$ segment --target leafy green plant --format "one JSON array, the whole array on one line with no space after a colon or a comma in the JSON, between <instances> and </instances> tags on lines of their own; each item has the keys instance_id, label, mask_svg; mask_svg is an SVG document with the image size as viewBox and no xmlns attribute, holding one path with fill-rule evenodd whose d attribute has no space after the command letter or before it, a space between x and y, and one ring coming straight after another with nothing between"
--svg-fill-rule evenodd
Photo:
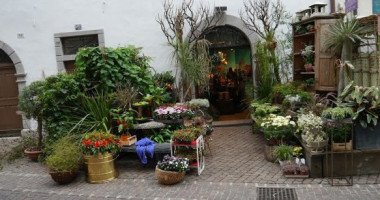
<instances>
[{"instance_id":1,"label":"leafy green plant","mask_svg":"<svg viewBox=\"0 0 380 200\"><path fill-rule=\"evenodd\" d=\"M269 101L270 95L272 91L272 87L275 82L275 80L271 72L271 56L265 44L260 42L256 44L256 53L255 55L257 59L258 71L259 77L258 75L257 87L255 87L256 97L258 99L266 99L266 101Z\"/></svg>"},{"instance_id":2,"label":"leafy green plant","mask_svg":"<svg viewBox=\"0 0 380 200\"><path fill-rule=\"evenodd\" d=\"M346 118L350 118L354 115L353 114L352 108L348 107L337 107L333 108L329 108L325 109L322 113L322 117L329 119L336 120L342 120Z\"/></svg>"},{"instance_id":3,"label":"leafy green plant","mask_svg":"<svg viewBox=\"0 0 380 200\"><path fill-rule=\"evenodd\" d=\"M69 132L77 132L81 133L90 132L96 130L110 131L112 128L112 118L111 114L112 108L112 104L114 100L114 95L110 95L103 92L100 93L96 92L93 94L88 94L82 97L79 101L77 106L81 109L77 109L75 113L72 114L70 119L67 123L71 124L71 128Z\"/></svg>"},{"instance_id":4,"label":"leafy green plant","mask_svg":"<svg viewBox=\"0 0 380 200\"><path fill-rule=\"evenodd\" d=\"M173 134L173 130L172 132L169 128L163 128L165 129L160 129L160 131L156 131L152 130L153 134L150 135L149 138L157 143L161 143L170 142L170 140Z\"/></svg>"},{"instance_id":5,"label":"leafy green plant","mask_svg":"<svg viewBox=\"0 0 380 200\"><path fill-rule=\"evenodd\" d=\"M276 114L280 112L280 108L277 106L272 106L271 104L267 103L259 103L255 101L254 101L250 104L250 108L253 116L257 118L264 117L265 117L270 114Z\"/></svg>"},{"instance_id":6,"label":"leafy green plant","mask_svg":"<svg viewBox=\"0 0 380 200\"><path fill-rule=\"evenodd\" d=\"M313 78L308 78L310 79L306 79L304 82L304 84L308 87L314 85L315 81L315 79Z\"/></svg>"},{"instance_id":7,"label":"leafy green plant","mask_svg":"<svg viewBox=\"0 0 380 200\"><path fill-rule=\"evenodd\" d=\"M49 168L54 170L57 171L74 171L79 169L81 164L81 160L83 155L79 142L76 135L68 135L60 139L53 145L52 150L52 154L46 158L45 163Z\"/></svg>"},{"instance_id":8,"label":"leafy green plant","mask_svg":"<svg viewBox=\"0 0 380 200\"><path fill-rule=\"evenodd\" d=\"M43 87L41 89L43 92L38 95L38 99L41 103L43 105L41 111L43 115L44 126L47 133L47 142L53 142L60 138L64 136L71 127L72 129L72 125L67 122L74 111L80 108L76 107L78 100L83 96L81 84L77 81L73 75L65 74L57 74L59 75L47 77L44 81Z\"/></svg>"},{"instance_id":9,"label":"leafy green plant","mask_svg":"<svg viewBox=\"0 0 380 200\"><path fill-rule=\"evenodd\" d=\"M355 86L353 81L342 91L340 98L343 99L347 99L347 102L342 104L342 106L348 106L352 108L354 112L353 116L353 120L357 120L363 128L368 128L366 127L372 128L377 125L378 121L378 117L380 113L380 92L379 87L374 86L370 87Z\"/></svg>"},{"instance_id":10,"label":"leafy green plant","mask_svg":"<svg viewBox=\"0 0 380 200\"><path fill-rule=\"evenodd\" d=\"M133 128L133 122L134 120L133 113L132 109L126 110L121 109L123 108L117 108L115 109L111 109L110 111L113 117L113 121L114 120L117 122L118 126L118 132L121 133L125 130L127 130L131 128Z\"/></svg>"},{"instance_id":11,"label":"leafy green plant","mask_svg":"<svg viewBox=\"0 0 380 200\"><path fill-rule=\"evenodd\" d=\"M37 129L38 133L38 140L37 147L41 148L42 144L42 126L43 118L43 102L39 100L39 97L43 92L44 81L35 81L30 84L30 85L25 87L22 91L19 97L19 104L18 106L19 110L23 111L24 114L27 119L29 119L33 118L37 120L38 125Z\"/></svg>"},{"instance_id":12,"label":"leafy green plant","mask_svg":"<svg viewBox=\"0 0 380 200\"><path fill-rule=\"evenodd\" d=\"M331 135L333 136L332 141L338 143L342 143L349 142L349 140L351 140L352 125L350 124L338 124L329 122L325 125L324 126L324 131L328 134L334 133Z\"/></svg>"},{"instance_id":13,"label":"leafy green plant","mask_svg":"<svg viewBox=\"0 0 380 200\"><path fill-rule=\"evenodd\" d=\"M282 145L276 146L274 147L273 154L276 158L277 162L278 161L282 160L280 161L290 160L293 156L293 146L289 146L285 144L280 144Z\"/></svg>"},{"instance_id":14,"label":"leafy green plant","mask_svg":"<svg viewBox=\"0 0 380 200\"><path fill-rule=\"evenodd\" d=\"M86 88L91 89L96 88L100 91L102 90L112 92L115 90L117 84L123 84L130 82L132 86L137 88L144 93L149 93L149 86L155 86L148 62L152 59L148 57L140 55L141 48L137 48L133 46L129 46L127 47L119 47L115 49L111 48L95 47L81 48L76 57L75 66L76 64L76 69L75 74L80 82L85 84Z\"/></svg>"}]
</instances>

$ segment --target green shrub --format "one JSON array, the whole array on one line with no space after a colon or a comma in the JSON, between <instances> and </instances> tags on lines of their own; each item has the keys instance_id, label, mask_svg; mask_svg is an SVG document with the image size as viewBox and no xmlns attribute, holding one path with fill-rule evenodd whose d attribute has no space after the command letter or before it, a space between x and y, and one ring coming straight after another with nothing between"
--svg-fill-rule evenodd
<instances>
[{"instance_id":1,"label":"green shrub","mask_svg":"<svg viewBox=\"0 0 380 200\"><path fill-rule=\"evenodd\" d=\"M90 89L97 88L99 92L100 90L111 92L115 90L117 84L124 84L128 82L137 87L145 94L149 93L149 85L155 85L154 80L150 71L150 67L148 63L151 59L151 58L145 56L141 56L140 53L141 48L137 48L133 46L129 46L127 47L120 47L115 49L111 48L91 47L80 49L76 57L75 66L76 64L76 69L75 73L80 82L85 83L86 87Z\"/></svg>"},{"instance_id":2,"label":"green shrub","mask_svg":"<svg viewBox=\"0 0 380 200\"><path fill-rule=\"evenodd\" d=\"M45 163L50 169L52 169L56 171L71 171L76 170L80 167L81 163L81 159L83 155L82 152L80 145L77 139L77 136L73 135L68 135L58 140L52 147L52 154L46 158Z\"/></svg>"},{"instance_id":3,"label":"green shrub","mask_svg":"<svg viewBox=\"0 0 380 200\"><path fill-rule=\"evenodd\" d=\"M189 128L176 130L173 134L173 139L185 142L190 142L194 140L202 134L201 130L197 128L192 128L193 127Z\"/></svg>"}]
</instances>

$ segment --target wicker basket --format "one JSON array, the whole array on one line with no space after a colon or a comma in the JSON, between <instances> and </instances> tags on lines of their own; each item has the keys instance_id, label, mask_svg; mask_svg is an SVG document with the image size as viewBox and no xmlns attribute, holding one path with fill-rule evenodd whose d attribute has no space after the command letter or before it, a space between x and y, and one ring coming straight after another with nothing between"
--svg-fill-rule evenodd
<instances>
[{"instance_id":1,"label":"wicker basket","mask_svg":"<svg viewBox=\"0 0 380 200\"><path fill-rule=\"evenodd\" d=\"M155 173L159 183L162 184L166 185L170 185L175 184L182 181L184 179L186 172L187 171L180 172L166 171L159 169L156 165Z\"/></svg>"},{"instance_id":2,"label":"wicker basket","mask_svg":"<svg viewBox=\"0 0 380 200\"><path fill-rule=\"evenodd\" d=\"M71 182L75 179L77 175L77 171L65 171L59 172L61 171L50 170L49 174L50 174L53 180L59 184L66 184Z\"/></svg>"}]
</instances>

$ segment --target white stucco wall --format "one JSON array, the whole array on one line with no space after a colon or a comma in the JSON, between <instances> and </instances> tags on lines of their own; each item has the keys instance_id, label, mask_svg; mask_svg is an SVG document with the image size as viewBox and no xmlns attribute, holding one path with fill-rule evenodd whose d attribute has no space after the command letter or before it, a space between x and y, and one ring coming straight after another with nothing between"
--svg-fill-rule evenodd
<instances>
[{"instance_id":1,"label":"white stucco wall","mask_svg":"<svg viewBox=\"0 0 380 200\"><path fill-rule=\"evenodd\" d=\"M165 45L166 39L163 35L158 24L155 20L156 16L163 11L162 1L158 0L145 0L141 1L133 0L32 0L2 0L0 8L0 40L6 43L14 49L23 64L26 75L26 85L35 80L41 79L43 73L47 76L58 73L54 45L54 33L67 32L73 32L75 24L82 24L82 30L104 29L105 45L112 47L122 46L131 44L143 47L143 54L153 57L152 66L158 71L170 70L171 49ZM195 6L202 2L209 5L213 9L214 6L228 6L227 15L239 16L239 10L243 8L243 0L195 0ZM315 0L283 0L286 9L292 13L305 8ZM22 33L25 37L21 39L16 38L18 33ZM330 3L330 0L322 0L322 2ZM328 12L331 10L328 6Z\"/></svg>"},{"instance_id":2,"label":"white stucco wall","mask_svg":"<svg viewBox=\"0 0 380 200\"><path fill-rule=\"evenodd\" d=\"M367 16L372 14L373 13L372 6L373 5L372 2L374 0L358 0L358 11L357 9L358 16Z\"/></svg>"}]
</instances>

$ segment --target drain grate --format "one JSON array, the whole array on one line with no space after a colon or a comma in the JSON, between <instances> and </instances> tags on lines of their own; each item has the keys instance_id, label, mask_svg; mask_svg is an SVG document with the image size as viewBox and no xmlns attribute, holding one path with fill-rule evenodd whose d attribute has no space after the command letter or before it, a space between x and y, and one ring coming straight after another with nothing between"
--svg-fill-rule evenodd
<instances>
[{"instance_id":1,"label":"drain grate","mask_svg":"<svg viewBox=\"0 0 380 200\"><path fill-rule=\"evenodd\" d=\"M257 200L298 200L296 192L294 188L272 188L262 187L258 187L257 190L257 194L258 196Z\"/></svg>"}]
</instances>

